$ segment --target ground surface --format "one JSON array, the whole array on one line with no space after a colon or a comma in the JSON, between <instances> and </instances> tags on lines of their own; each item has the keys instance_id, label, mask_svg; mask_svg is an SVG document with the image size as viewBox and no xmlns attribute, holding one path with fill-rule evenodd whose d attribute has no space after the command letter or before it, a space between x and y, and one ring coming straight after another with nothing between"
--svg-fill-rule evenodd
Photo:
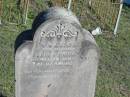
<instances>
[{"instance_id":1,"label":"ground surface","mask_svg":"<svg viewBox=\"0 0 130 97\"><path fill-rule=\"evenodd\" d=\"M101 53L101 57L99 65L97 80L96 94L95 97L130 97L130 8L126 7L124 7L121 19L117 36L115 37L110 33L108 32L103 34L103 35L95 37L98 44L100 48ZM29 22L28 26L26 25L6 25L0 26L0 93L8 97L13 97L14 95L14 52L14 42L17 36L21 32L25 30L25 29L29 29L31 26Z\"/></svg>"}]
</instances>

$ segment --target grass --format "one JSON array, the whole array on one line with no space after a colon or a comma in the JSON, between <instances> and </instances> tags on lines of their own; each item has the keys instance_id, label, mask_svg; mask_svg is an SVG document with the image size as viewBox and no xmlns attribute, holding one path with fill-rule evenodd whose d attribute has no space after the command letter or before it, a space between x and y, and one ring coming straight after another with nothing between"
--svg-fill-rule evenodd
<instances>
[{"instance_id":1,"label":"grass","mask_svg":"<svg viewBox=\"0 0 130 97\"><path fill-rule=\"evenodd\" d=\"M102 36L98 36L96 37L97 43L98 43L101 50L101 58L98 71L97 84L96 93L96 97L130 97L130 19L128 18L130 15L130 8L126 7L125 7L122 14L119 27L118 34L116 37L106 34Z\"/></svg>"},{"instance_id":2,"label":"grass","mask_svg":"<svg viewBox=\"0 0 130 97\"><path fill-rule=\"evenodd\" d=\"M119 27L118 34L116 37L110 33L104 33L104 34L100 36L96 36L95 38L101 50L101 57L98 72L97 80L96 93L95 97L130 97L130 17L129 19L130 13L130 8L126 7L124 7ZM14 97L14 52L13 54L14 48L14 43L16 38L22 31L30 28L32 21L31 17L34 17L32 12L29 17L29 21L27 25L8 25L4 24L3 26L0 26L0 92L4 95L8 97ZM85 25L84 25L85 27L87 26Z\"/></svg>"}]
</instances>

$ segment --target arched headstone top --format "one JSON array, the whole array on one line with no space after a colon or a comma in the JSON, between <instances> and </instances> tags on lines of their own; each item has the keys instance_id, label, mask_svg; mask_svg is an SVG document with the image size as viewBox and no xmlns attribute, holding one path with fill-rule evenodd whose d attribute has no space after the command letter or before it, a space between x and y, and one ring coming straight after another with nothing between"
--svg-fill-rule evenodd
<instances>
[{"instance_id":1,"label":"arched headstone top","mask_svg":"<svg viewBox=\"0 0 130 97\"><path fill-rule=\"evenodd\" d=\"M40 25L40 26L36 31L34 35L34 40L33 38L34 43L39 41L40 43L41 39L42 38L46 40L47 39L53 40L58 39L63 39L67 41L68 38L68 40L73 38L77 39L75 38L79 39L83 39L83 35L84 37L82 30L81 26L80 26L75 22L73 22L73 23L66 19L62 18L63 19L53 19L49 20L46 22Z\"/></svg>"},{"instance_id":2,"label":"arched headstone top","mask_svg":"<svg viewBox=\"0 0 130 97\"><path fill-rule=\"evenodd\" d=\"M35 32L36 30L40 25L48 20L53 19L64 19L62 18L69 20L71 22L75 22L79 25L81 26L81 25L78 19L74 14L75 13L72 13L69 9L69 11L63 8L55 7L51 7L53 8L50 8L44 11L39 13L37 17L35 19L32 25L32 28Z\"/></svg>"}]
</instances>

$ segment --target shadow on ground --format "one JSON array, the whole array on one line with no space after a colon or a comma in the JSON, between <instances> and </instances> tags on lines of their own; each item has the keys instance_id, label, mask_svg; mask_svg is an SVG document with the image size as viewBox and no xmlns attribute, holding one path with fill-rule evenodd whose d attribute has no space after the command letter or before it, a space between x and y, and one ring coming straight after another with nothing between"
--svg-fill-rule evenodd
<instances>
[{"instance_id":1,"label":"shadow on ground","mask_svg":"<svg viewBox=\"0 0 130 97\"><path fill-rule=\"evenodd\" d=\"M8 97L1 94L0 95L0 96L1 97Z\"/></svg>"}]
</instances>

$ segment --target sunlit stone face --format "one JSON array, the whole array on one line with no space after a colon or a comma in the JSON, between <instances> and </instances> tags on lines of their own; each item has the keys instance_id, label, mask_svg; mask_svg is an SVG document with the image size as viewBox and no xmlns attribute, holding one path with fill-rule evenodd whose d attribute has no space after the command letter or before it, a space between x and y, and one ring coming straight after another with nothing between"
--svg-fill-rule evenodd
<instances>
[{"instance_id":1,"label":"sunlit stone face","mask_svg":"<svg viewBox=\"0 0 130 97\"><path fill-rule=\"evenodd\" d=\"M21 48L16 51L15 61L16 69L16 97L93 97L94 95L96 76L97 67L98 59L98 53L97 46L94 40L90 34L86 31L84 31L78 23L77 20L69 18L52 18L48 17L48 19L43 23L39 26L35 33L32 43L24 44ZM52 11L53 12L60 12L58 8ZM63 15L64 11L59 15L61 16ZM51 10L48 14L50 15Z\"/></svg>"}]
</instances>

